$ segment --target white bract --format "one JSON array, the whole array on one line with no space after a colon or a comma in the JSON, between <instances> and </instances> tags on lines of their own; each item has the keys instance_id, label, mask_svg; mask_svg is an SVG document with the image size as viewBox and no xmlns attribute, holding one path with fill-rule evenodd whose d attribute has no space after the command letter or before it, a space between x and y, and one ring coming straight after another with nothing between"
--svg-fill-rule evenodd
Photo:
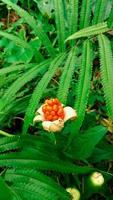
<instances>
[{"instance_id":1,"label":"white bract","mask_svg":"<svg viewBox=\"0 0 113 200\"><path fill-rule=\"evenodd\" d=\"M54 121L49 121L45 119L44 114L42 108L44 105L44 104L36 111L36 115L33 120L34 123L41 121L42 121L42 125L44 129L45 130L49 132L57 132L61 131L64 126L64 124L67 120L71 119L69 120L73 120L76 119L77 115L76 111L71 107L68 106L63 108L64 112L64 119L62 119L60 118Z\"/></svg>"}]
</instances>

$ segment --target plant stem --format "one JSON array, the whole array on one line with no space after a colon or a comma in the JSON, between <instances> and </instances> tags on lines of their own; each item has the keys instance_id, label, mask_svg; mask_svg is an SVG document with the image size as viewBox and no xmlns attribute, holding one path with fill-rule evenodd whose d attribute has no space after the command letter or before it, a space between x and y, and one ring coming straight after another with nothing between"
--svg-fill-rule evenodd
<instances>
[{"instance_id":1,"label":"plant stem","mask_svg":"<svg viewBox=\"0 0 113 200\"><path fill-rule=\"evenodd\" d=\"M9 137L15 136L14 135L7 133L1 130L0 131L0 135L6 136Z\"/></svg>"}]
</instances>

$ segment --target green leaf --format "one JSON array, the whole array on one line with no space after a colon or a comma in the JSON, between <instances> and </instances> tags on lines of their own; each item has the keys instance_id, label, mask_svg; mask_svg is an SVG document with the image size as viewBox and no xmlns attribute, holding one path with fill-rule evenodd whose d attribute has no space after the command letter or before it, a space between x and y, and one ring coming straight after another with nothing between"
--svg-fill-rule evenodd
<instances>
[{"instance_id":1,"label":"green leaf","mask_svg":"<svg viewBox=\"0 0 113 200\"><path fill-rule=\"evenodd\" d=\"M28 69L36 66L36 63L32 63L28 64L29 63L24 64L20 64L16 63L18 64L15 63L10 66L0 69L0 76L2 76L2 75L17 71Z\"/></svg>"},{"instance_id":2,"label":"green leaf","mask_svg":"<svg viewBox=\"0 0 113 200\"><path fill-rule=\"evenodd\" d=\"M78 28L77 26L78 24L78 0L69 0L70 10L69 21L68 19L69 23L69 33L70 35L76 32Z\"/></svg>"},{"instance_id":3,"label":"green leaf","mask_svg":"<svg viewBox=\"0 0 113 200\"><path fill-rule=\"evenodd\" d=\"M71 156L75 159L80 160L84 160L90 157L94 149L94 148L104 136L106 134L107 130L107 129L101 126L98 126L91 128L86 131L82 133L77 136L76 137L76 141L75 139L71 146L71 151L69 152Z\"/></svg>"},{"instance_id":4,"label":"green leaf","mask_svg":"<svg viewBox=\"0 0 113 200\"><path fill-rule=\"evenodd\" d=\"M110 15L108 21L108 27L111 28L113 27L113 4L112 7Z\"/></svg>"},{"instance_id":5,"label":"green leaf","mask_svg":"<svg viewBox=\"0 0 113 200\"><path fill-rule=\"evenodd\" d=\"M0 138L0 152L3 152L16 149L20 148L21 146L20 138L18 136L15 136L11 137L6 137Z\"/></svg>"},{"instance_id":6,"label":"green leaf","mask_svg":"<svg viewBox=\"0 0 113 200\"><path fill-rule=\"evenodd\" d=\"M30 169L38 169L42 171L45 170L50 170L67 173L71 173L82 174L87 173L93 170L94 169L87 166L81 166L73 164L74 163L65 159L63 161L61 155L63 154L59 152L57 152L57 148L47 137L35 136L23 135L25 136L21 136L22 143L22 147L23 147L20 151L16 152L11 152L3 154L0 154L0 167L4 166L16 168L21 168L21 169L25 168Z\"/></svg>"},{"instance_id":7,"label":"green leaf","mask_svg":"<svg viewBox=\"0 0 113 200\"><path fill-rule=\"evenodd\" d=\"M41 173L36 171L37 170L19 169L10 169L12 170L7 170L5 174L5 180L9 182L13 182L13 184L14 188L20 186L20 192L22 188L26 193L26 197L28 192L29 197L30 199L30 195L29 192L33 192L34 198L40 197L39 196L39 194L46 197L46 199L53 199L57 200L59 198L66 199L68 200L69 198L69 196L65 189L57 184L56 182L47 176ZM26 192L25 190L26 188ZM29 187L30 186L32 187ZM23 194L22 195L23 197Z\"/></svg>"},{"instance_id":8,"label":"green leaf","mask_svg":"<svg viewBox=\"0 0 113 200\"><path fill-rule=\"evenodd\" d=\"M97 0L95 4L94 16L93 20L93 24L96 24L101 22L105 20L104 19L107 3L108 5L108 0Z\"/></svg>"},{"instance_id":9,"label":"green leaf","mask_svg":"<svg viewBox=\"0 0 113 200\"><path fill-rule=\"evenodd\" d=\"M76 97L75 106L74 106L77 111L78 119L80 123L80 126L82 123L84 118L86 106L88 101L89 94L90 88L90 83L92 75L92 48L91 44L89 40L86 40L83 44L83 51L82 58L82 62L80 70L78 83L76 91Z\"/></svg>"},{"instance_id":10,"label":"green leaf","mask_svg":"<svg viewBox=\"0 0 113 200\"><path fill-rule=\"evenodd\" d=\"M63 52L65 48L65 42L64 44L65 38L65 28L64 13L64 9L62 0L54 0L55 13L56 23L58 38L59 48L61 52Z\"/></svg>"},{"instance_id":11,"label":"green leaf","mask_svg":"<svg viewBox=\"0 0 113 200\"><path fill-rule=\"evenodd\" d=\"M100 23L96 25L90 26L79 31L68 37L65 41L65 42L69 40L77 39L83 37L88 37L97 35L101 33L107 32L109 30L107 26L107 25L106 21L105 23Z\"/></svg>"},{"instance_id":12,"label":"green leaf","mask_svg":"<svg viewBox=\"0 0 113 200\"><path fill-rule=\"evenodd\" d=\"M62 103L66 104L68 93L71 81L74 71L76 64L75 65L76 57L76 48L74 47L70 52L66 61L63 71L60 81L59 86L57 98L58 96L58 99L60 99Z\"/></svg>"},{"instance_id":13,"label":"green leaf","mask_svg":"<svg viewBox=\"0 0 113 200\"><path fill-rule=\"evenodd\" d=\"M0 177L0 188L1 190L0 195L0 199L3 200L13 200L13 195L10 190L6 184L3 180L1 176ZM16 200L16 199L15 198L15 200Z\"/></svg>"},{"instance_id":14,"label":"green leaf","mask_svg":"<svg viewBox=\"0 0 113 200\"><path fill-rule=\"evenodd\" d=\"M77 117L76 121L73 122L71 128L71 133L68 142L68 146L72 140L78 132L81 126L85 116L85 110L88 102L88 98L90 89L90 85L92 74L92 51L91 44L89 40L86 40L83 44L82 61L81 65L79 78L76 91L76 98L75 105L74 107L77 112Z\"/></svg>"},{"instance_id":15,"label":"green leaf","mask_svg":"<svg viewBox=\"0 0 113 200\"><path fill-rule=\"evenodd\" d=\"M105 149L95 148L90 158L91 162L94 163L99 163L103 161L113 160L113 147L110 151L108 147L108 150L106 147Z\"/></svg>"},{"instance_id":16,"label":"green leaf","mask_svg":"<svg viewBox=\"0 0 113 200\"><path fill-rule=\"evenodd\" d=\"M100 35L99 37L98 35L99 47L100 59L100 63L101 77L103 86L104 94L106 102L106 105L109 117L113 120L113 60L111 47L109 39L105 36L104 35Z\"/></svg>"},{"instance_id":17,"label":"green leaf","mask_svg":"<svg viewBox=\"0 0 113 200\"><path fill-rule=\"evenodd\" d=\"M71 174L69 173L81 174L85 174L90 172L95 169L87 166L82 166L76 165L72 163L64 161L60 160L62 159L51 160L51 153L48 159L48 156L45 160L43 157L39 159L38 160L36 154L35 157L31 151L31 153L26 151L27 152L19 152L7 154L0 155L0 166L3 167L23 168L32 169L37 169L42 171L44 170L48 171L47 170L57 171L62 173L66 173Z\"/></svg>"},{"instance_id":18,"label":"green leaf","mask_svg":"<svg viewBox=\"0 0 113 200\"><path fill-rule=\"evenodd\" d=\"M82 29L89 26L90 22L91 10L91 4L92 0L82 0L81 10L80 15L80 29Z\"/></svg>"}]
</instances>

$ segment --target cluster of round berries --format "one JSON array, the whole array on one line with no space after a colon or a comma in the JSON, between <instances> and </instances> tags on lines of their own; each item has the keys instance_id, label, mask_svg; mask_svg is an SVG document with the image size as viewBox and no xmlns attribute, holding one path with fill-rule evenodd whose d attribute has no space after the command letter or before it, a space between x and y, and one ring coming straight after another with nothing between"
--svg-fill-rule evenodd
<instances>
[{"instance_id":1,"label":"cluster of round berries","mask_svg":"<svg viewBox=\"0 0 113 200\"><path fill-rule=\"evenodd\" d=\"M50 121L54 121L60 119L64 119L65 115L63 107L59 100L56 98L54 99L50 99L45 101L43 106L42 108L42 112L43 110L45 120Z\"/></svg>"}]
</instances>

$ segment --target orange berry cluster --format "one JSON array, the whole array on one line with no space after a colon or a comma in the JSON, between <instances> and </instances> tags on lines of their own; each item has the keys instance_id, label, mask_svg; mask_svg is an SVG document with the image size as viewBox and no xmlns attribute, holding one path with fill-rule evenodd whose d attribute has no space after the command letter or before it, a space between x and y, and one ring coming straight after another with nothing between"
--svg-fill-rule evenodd
<instances>
[{"instance_id":1,"label":"orange berry cluster","mask_svg":"<svg viewBox=\"0 0 113 200\"><path fill-rule=\"evenodd\" d=\"M45 120L50 121L52 121L60 119L64 119L64 115L65 116L63 107L59 100L56 98L54 99L49 99L45 101L43 106L42 109L42 110L44 114Z\"/></svg>"}]
</instances>

